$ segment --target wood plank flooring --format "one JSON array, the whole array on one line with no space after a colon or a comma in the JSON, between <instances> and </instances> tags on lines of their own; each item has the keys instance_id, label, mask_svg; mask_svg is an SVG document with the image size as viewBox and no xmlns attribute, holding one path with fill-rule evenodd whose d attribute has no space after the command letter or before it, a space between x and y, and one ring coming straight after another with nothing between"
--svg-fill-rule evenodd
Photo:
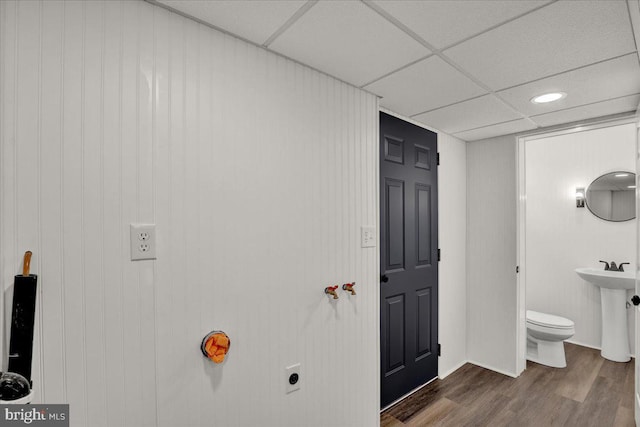
<instances>
[{"instance_id":1,"label":"wood plank flooring","mask_svg":"<svg viewBox=\"0 0 640 427\"><path fill-rule=\"evenodd\" d=\"M465 365L443 380L437 380L382 413L380 423L382 427L425 426L510 426L537 427L544 426L617 427L634 426L634 362L618 363L603 359L598 350L565 343L567 368L555 369L527 361L527 368L519 378L513 378L470 364Z\"/></svg>"}]
</instances>

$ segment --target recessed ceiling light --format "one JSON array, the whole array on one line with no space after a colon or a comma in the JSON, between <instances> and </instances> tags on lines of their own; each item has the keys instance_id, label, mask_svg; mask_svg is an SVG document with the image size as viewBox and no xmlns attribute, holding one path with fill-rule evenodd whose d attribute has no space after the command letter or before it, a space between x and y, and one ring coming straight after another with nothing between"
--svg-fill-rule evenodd
<instances>
[{"instance_id":1,"label":"recessed ceiling light","mask_svg":"<svg viewBox=\"0 0 640 427\"><path fill-rule=\"evenodd\" d=\"M536 104L547 103L559 100L564 98L568 95L567 94L563 92L556 92L552 93L549 93L536 96L531 99L531 102Z\"/></svg>"}]
</instances>

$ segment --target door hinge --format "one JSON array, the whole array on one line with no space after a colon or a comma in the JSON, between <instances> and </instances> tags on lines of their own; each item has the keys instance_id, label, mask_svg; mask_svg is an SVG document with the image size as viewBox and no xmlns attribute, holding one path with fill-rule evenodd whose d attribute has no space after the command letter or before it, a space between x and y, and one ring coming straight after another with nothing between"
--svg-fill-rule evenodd
<instances>
[{"instance_id":1,"label":"door hinge","mask_svg":"<svg viewBox=\"0 0 640 427\"><path fill-rule=\"evenodd\" d=\"M441 250L442 249L438 248L437 253L437 261L440 262L441 260Z\"/></svg>"},{"instance_id":2,"label":"door hinge","mask_svg":"<svg viewBox=\"0 0 640 427\"><path fill-rule=\"evenodd\" d=\"M437 356L441 356L441 344L438 344L437 347Z\"/></svg>"},{"instance_id":3,"label":"door hinge","mask_svg":"<svg viewBox=\"0 0 640 427\"><path fill-rule=\"evenodd\" d=\"M518 274L520 270L518 265L517 267L516 265L516 273Z\"/></svg>"},{"instance_id":4,"label":"door hinge","mask_svg":"<svg viewBox=\"0 0 640 427\"><path fill-rule=\"evenodd\" d=\"M439 167L440 163L440 153L438 152L436 157L437 159L437 164Z\"/></svg>"}]
</instances>

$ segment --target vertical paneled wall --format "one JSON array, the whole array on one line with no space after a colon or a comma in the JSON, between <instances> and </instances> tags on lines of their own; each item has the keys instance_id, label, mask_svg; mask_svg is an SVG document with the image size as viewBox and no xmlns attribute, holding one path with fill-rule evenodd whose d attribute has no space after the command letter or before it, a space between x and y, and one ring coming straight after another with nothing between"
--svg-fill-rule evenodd
<instances>
[{"instance_id":1,"label":"vertical paneled wall","mask_svg":"<svg viewBox=\"0 0 640 427\"><path fill-rule=\"evenodd\" d=\"M0 261L6 308L9 304L14 273L20 269L20 254L29 249L34 252L33 271L40 276L33 376L38 402L69 402L74 426L285 425L349 426L377 424L379 403L378 250L360 248L360 225L378 225L377 98L322 74L144 2L1 1L0 6ZM129 223L157 223L158 260L137 262L129 261ZM212 329L222 329L231 337L231 351L225 364L215 366L199 353L200 339ZM286 395L284 367L302 363L301 391ZM357 294L330 301L323 293L324 286L355 281Z\"/></svg>"}]
</instances>

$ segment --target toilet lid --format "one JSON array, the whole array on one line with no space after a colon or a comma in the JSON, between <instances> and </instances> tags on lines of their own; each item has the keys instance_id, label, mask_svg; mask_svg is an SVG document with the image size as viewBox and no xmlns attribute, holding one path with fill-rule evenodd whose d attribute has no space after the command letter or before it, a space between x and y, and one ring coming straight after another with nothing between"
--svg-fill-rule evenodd
<instances>
[{"instance_id":1,"label":"toilet lid","mask_svg":"<svg viewBox=\"0 0 640 427\"><path fill-rule=\"evenodd\" d=\"M560 329L570 328L574 327L574 322L566 318L545 313L538 312L530 310L527 310L526 313L527 318L527 322L541 326Z\"/></svg>"}]
</instances>

